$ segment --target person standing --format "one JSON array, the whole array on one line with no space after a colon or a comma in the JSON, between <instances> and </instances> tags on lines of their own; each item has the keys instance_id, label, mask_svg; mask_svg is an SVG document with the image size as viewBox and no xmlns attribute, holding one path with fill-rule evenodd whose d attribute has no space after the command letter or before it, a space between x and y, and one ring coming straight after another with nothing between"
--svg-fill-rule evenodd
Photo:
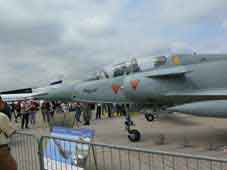
<instances>
[{"instance_id":1,"label":"person standing","mask_svg":"<svg viewBox=\"0 0 227 170\"><path fill-rule=\"evenodd\" d=\"M107 104L108 116L110 119L112 116L112 104Z\"/></svg>"},{"instance_id":2,"label":"person standing","mask_svg":"<svg viewBox=\"0 0 227 170\"><path fill-rule=\"evenodd\" d=\"M81 116L81 107L80 103L76 103L75 106L75 110L76 114L75 112L75 117L77 121L77 122L81 122L80 118Z\"/></svg>"},{"instance_id":3,"label":"person standing","mask_svg":"<svg viewBox=\"0 0 227 170\"><path fill-rule=\"evenodd\" d=\"M41 110L43 118L43 121L46 122L46 120L49 124L50 120L50 105L48 101L45 101L42 103Z\"/></svg>"},{"instance_id":4,"label":"person standing","mask_svg":"<svg viewBox=\"0 0 227 170\"><path fill-rule=\"evenodd\" d=\"M50 104L50 111L49 112L52 119L53 117L55 112L56 106L56 102L54 101L53 100Z\"/></svg>"},{"instance_id":5,"label":"person standing","mask_svg":"<svg viewBox=\"0 0 227 170\"><path fill-rule=\"evenodd\" d=\"M4 113L0 112L0 169L5 170L17 170L17 166L16 162L12 156L10 152L9 143L9 137L11 137L16 131L14 127L12 125L9 119Z\"/></svg>"},{"instance_id":6,"label":"person standing","mask_svg":"<svg viewBox=\"0 0 227 170\"><path fill-rule=\"evenodd\" d=\"M16 112L15 108L16 106L14 102L12 102L11 107L11 113L14 117L16 123L17 122L16 119Z\"/></svg>"},{"instance_id":7,"label":"person standing","mask_svg":"<svg viewBox=\"0 0 227 170\"><path fill-rule=\"evenodd\" d=\"M10 120L11 120L11 110L8 104L2 100L1 95L0 97L0 112L1 112L7 115Z\"/></svg>"},{"instance_id":8,"label":"person standing","mask_svg":"<svg viewBox=\"0 0 227 170\"><path fill-rule=\"evenodd\" d=\"M90 125L91 113L92 105L88 103L87 103L85 104L84 105L84 112L83 113L84 125L88 125L86 126Z\"/></svg>"},{"instance_id":9,"label":"person standing","mask_svg":"<svg viewBox=\"0 0 227 170\"><path fill-rule=\"evenodd\" d=\"M122 104L121 107L120 111L121 109L121 116L126 116L126 110L129 110L129 106L124 104Z\"/></svg>"},{"instance_id":10,"label":"person standing","mask_svg":"<svg viewBox=\"0 0 227 170\"><path fill-rule=\"evenodd\" d=\"M116 110L117 116L121 116L121 108L119 104L116 104Z\"/></svg>"},{"instance_id":11,"label":"person standing","mask_svg":"<svg viewBox=\"0 0 227 170\"><path fill-rule=\"evenodd\" d=\"M29 119L29 115L31 107L31 105L29 101L25 101L21 103L21 111L22 117L21 128L22 130L25 126L25 128L30 128L28 127Z\"/></svg>"},{"instance_id":12,"label":"person standing","mask_svg":"<svg viewBox=\"0 0 227 170\"><path fill-rule=\"evenodd\" d=\"M30 116L30 121L31 125L35 125L36 121L36 113L38 109L38 103L34 102L36 101L31 101L30 105L31 104L30 110L31 118Z\"/></svg>"},{"instance_id":13,"label":"person standing","mask_svg":"<svg viewBox=\"0 0 227 170\"><path fill-rule=\"evenodd\" d=\"M97 104L96 113L96 120L99 119L101 119L101 104Z\"/></svg>"},{"instance_id":14,"label":"person standing","mask_svg":"<svg viewBox=\"0 0 227 170\"><path fill-rule=\"evenodd\" d=\"M61 105L63 112L66 112L64 113L69 112L69 108L68 105L63 102L62 101Z\"/></svg>"},{"instance_id":15,"label":"person standing","mask_svg":"<svg viewBox=\"0 0 227 170\"><path fill-rule=\"evenodd\" d=\"M21 102L19 101L15 106L15 122L17 123L18 116L19 118L21 115Z\"/></svg>"}]
</instances>

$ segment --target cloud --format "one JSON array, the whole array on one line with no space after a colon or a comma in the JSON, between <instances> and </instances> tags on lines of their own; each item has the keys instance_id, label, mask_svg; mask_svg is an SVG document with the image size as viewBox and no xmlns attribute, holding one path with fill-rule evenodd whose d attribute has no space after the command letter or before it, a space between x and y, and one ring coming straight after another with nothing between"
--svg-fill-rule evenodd
<instances>
[{"instance_id":1,"label":"cloud","mask_svg":"<svg viewBox=\"0 0 227 170\"><path fill-rule=\"evenodd\" d=\"M226 34L227 32L227 20L226 20L224 21L223 22L223 28Z\"/></svg>"},{"instance_id":2,"label":"cloud","mask_svg":"<svg viewBox=\"0 0 227 170\"><path fill-rule=\"evenodd\" d=\"M0 49L1 85L0 90L12 89L31 86L38 86L46 84L51 81L63 76L66 80L82 79L86 77L96 69L109 64L123 61L133 57L144 57L152 55L160 55L181 52L226 52L226 32L227 2L224 0L212 1L214 0L194 0L190 1L172 0L149 1L149 0L138 1L120 0L69 0L65 1L61 0L41 0L37 1L23 0L24 1L10 0L6 1L0 0Z\"/></svg>"},{"instance_id":3,"label":"cloud","mask_svg":"<svg viewBox=\"0 0 227 170\"><path fill-rule=\"evenodd\" d=\"M196 0L190 1L172 0L168 0L166 1L162 0L162 4L161 2L159 6L161 10L160 15L163 20L169 22L179 23L179 22L183 23L188 22L186 23L194 22L198 22L202 20L210 19L211 16L214 19L218 19L219 16L220 18L220 14L225 13L226 9L227 1L223 0L214 1L212 0Z\"/></svg>"}]
</instances>

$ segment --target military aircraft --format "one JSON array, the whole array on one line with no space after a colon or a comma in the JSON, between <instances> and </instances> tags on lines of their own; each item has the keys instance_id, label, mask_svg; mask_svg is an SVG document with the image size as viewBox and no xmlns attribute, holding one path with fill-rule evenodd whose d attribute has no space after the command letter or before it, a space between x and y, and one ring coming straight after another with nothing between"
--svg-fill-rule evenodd
<instances>
[{"instance_id":1,"label":"military aircraft","mask_svg":"<svg viewBox=\"0 0 227 170\"><path fill-rule=\"evenodd\" d=\"M74 86L72 97L74 101L100 103L130 103L141 104L145 107L152 108L152 112L145 113L145 116L148 121L152 121L154 119L154 115L157 114L162 110L173 112L182 112L200 116L204 116L227 117L227 55L221 54L173 54L175 55L166 56L148 57L144 59L133 59L127 62L122 63L103 69L94 76L85 81L79 83ZM128 131L128 138L132 141L139 141L141 136L139 131L135 129L131 129L132 121L129 114L126 114L126 120L125 124Z\"/></svg>"},{"instance_id":2,"label":"military aircraft","mask_svg":"<svg viewBox=\"0 0 227 170\"><path fill-rule=\"evenodd\" d=\"M180 112L187 113L199 116L220 117L227 117L227 64L227 54L175 54L167 56L155 56L143 58L134 58L126 62L114 65L110 67L105 67L93 76L80 82L67 84L67 83L56 86L41 88L32 91L34 94L39 93L37 99L59 100L85 102L90 103L116 103L129 104L131 103L141 105L145 111L145 118L149 121L153 121L156 114L158 114L164 111L171 112ZM131 141L135 142L140 140L141 135L139 131L130 127L134 124L129 114L127 112L126 117L125 125L128 132L128 137Z\"/></svg>"}]
</instances>

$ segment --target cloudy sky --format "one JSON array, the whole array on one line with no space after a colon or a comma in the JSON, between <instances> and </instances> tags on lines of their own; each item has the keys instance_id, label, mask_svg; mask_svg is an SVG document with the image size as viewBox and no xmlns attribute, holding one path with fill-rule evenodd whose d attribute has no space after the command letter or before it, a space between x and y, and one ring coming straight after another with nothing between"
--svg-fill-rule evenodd
<instances>
[{"instance_id":1,"label":"cloudy sky","mask_svg":"<svg viewBox=\"0 0 227 170\"><path fill-rule=\"evenodd\" d=\"M51 81L61 78L68 80L81 79L85 77L94 70L107 64L119 62L135 56L142 57L153 55L159 55L182 52L213 53L227 53L227 0L192 0L188 1L178 0L20 0L0 0L0 49L1 85L0 90L11 89L32 86L38 86L46 84Z\"/></svg>"}]
</instances>

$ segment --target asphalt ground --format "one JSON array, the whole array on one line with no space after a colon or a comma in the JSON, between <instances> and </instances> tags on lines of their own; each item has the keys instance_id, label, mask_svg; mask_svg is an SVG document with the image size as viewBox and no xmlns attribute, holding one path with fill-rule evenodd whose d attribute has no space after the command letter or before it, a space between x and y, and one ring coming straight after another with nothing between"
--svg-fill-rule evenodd
<instances>
[{"instance_id":1,"label":"asphalt ground","mask_svg":"<svg viewBox=\"0 0 227 170\"><path fill-rule=\"evenodd\" d=\"M172 152L176 152L197 155L216 157L223 158L227 158L227 153L224 152L224 146L227 146L227 119L222 119L210 118L198 117L176 113L169 115L163 115L159 117L153 122L147 122L143 115L134 115L132 118L136 125L134 128L139 130L143 134L140 142L133 143L128 140L124 125L124 117L118 117L108 118L105 116L100 120L95 120L95 113L93 116L91 123L88 127L95 130L95 136L94 141L100 143L110 144L141 148L158 150ZM19 130L19 122L17 125L19 131L25 131L34 134L38 136L45 134L49 134L48 124L43 122L42 118L40 113L38 111L36 125L32 126L27 130ZM79 127L86 127L81 124L79 124ZM77 128L75 123L74 128Z\"/></svg>"},{"instance_id":2,"label":"asphalt ground","mask_svg":"<svg viewBox=\"0 0 227 170\"><path fill-rule=\"evenodd\" d=\"M134 128L138 129L142 135L141 142L133 143L128 140L124 125L124 117L118 117L108 118L105 116L100 120L95 120L95 114L93 113L91 125L87 127L95 130L95 135L94 142L99 143L118 145L122 146L155 150L181 153L204 156L214 157L223 159L227 159L227 153L224 153L224 146L227 145L227 127L226 129L227 120L223 119L207 118L196 117L177 113L169 115L161 115L153 122L147 122L143 115L134 114L132 118L136 125ZM115 169L121 169L140 170L153 169L157 170L166 169L173 169L174 166L176 170L191 169L195 169L199 167L202 169L222 169L227 168L226 164L220 164L216 162L204 161L200 162L196 159L191 159L175 158L167 156L152 154L140 153L132 151L126 151L119 149L115 149L106 147L94 146L98 169L104 169L108 170ZM20 129L20 121L16 125L19 131L29 133L36 136L36 137L31 136L15 135L13 138L11 145L11 151L14 157L18 161L18 170L40 170L40 164L38 154L38 147L36 138L41 136L50 134L48 124L43 122L40 111L37 114L37 121L35 125L30 125L30 129ZM89 154L89 168L87 169L94 169L94 158L90 158L93 154ZM80 122L78 127L85 127ZM73 128L77 128L77 123ZM54 167L55 163L50 165Z\"/></svg>"}]
</instances>

